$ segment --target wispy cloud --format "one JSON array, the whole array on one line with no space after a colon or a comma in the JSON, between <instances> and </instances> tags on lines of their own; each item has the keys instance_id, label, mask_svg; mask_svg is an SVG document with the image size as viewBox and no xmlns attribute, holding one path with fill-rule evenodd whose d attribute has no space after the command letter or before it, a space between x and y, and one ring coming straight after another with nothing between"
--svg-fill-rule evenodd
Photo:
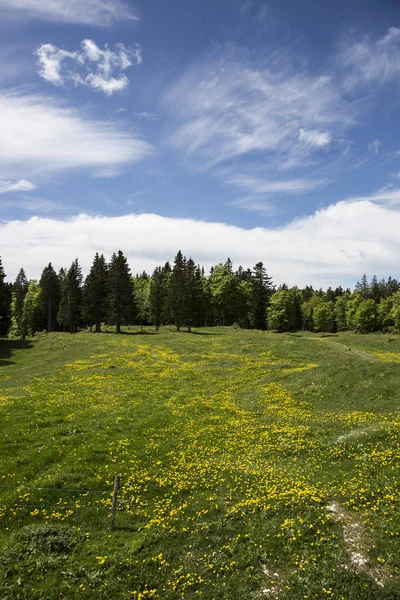
<instances>
[{"instance_id":1,"label":"wispy cloud","mask_svg":"<svg viewBox=\"0 0 400 600\"><path fill-rule=\"evenodd\" d=\"M374 141L369 144L368 145L368 151L372 154L378 154L380 145L381 145L381 141L377 139L374 140Z\"/></svg>"},{"instance_id":2,"label":"wispy cloud","mask_svg":"<svg viewBox=\"0 0 400 600\"><path fill-rule=\"evenodd\" d=\"M265 180L247 175L238 175L227 180L226 183L243 188L253 193L260 194L268 194L279 193L286 194L301 193L321 187L327 183L323 181L302 179L286 180L276 180L278 181Z\"/></svg>"},{"instance_id":3,"label":"wispy cloud","mask_svg":"<svg viewBox=\"0 0 400 600\"><path fill-rule=\"evenodd\" d=\"M331 142L332 138L331 134L327 131L313 130L308 130L301 128L299 131L299 140L312 147L321 148L328 146Z\"/></svg>"},{"instance_id":4,"label":"wispy cloud","mask_svg":"<svg viewBox=\"0 0 400 600\"><path fill-rule=\"evenodd\" d=\"M84 85L93 89L103 91L107 96L127 88L129 81L126 75L122 72L135 64L138 65L142 63L142 53L139 45L127 48L122 44L116 44L114 51L106 45L103 51L90 38L82 41L80 50L71 52L59 48L52 44L43 44L34 51L38 58L39 74L46 80L55 85L62 85L69 81L76 85Z\"/></svg>"},{"instance_id":5,"label":"wispy cloud","mask_svg":"<svg viewBox=\"0 0 400 600\"><path fill-rule=\"evenodd\" d=\"M340 94L330 77L323 75L315 77L303 72L294 72L287 68L274 69L248 66L243 62L223 58L219 63L198 65L193 68L172 87L165 100L167 106L175 112L177 119L177 128L171 142L178 148L184 148L187 153L208 168L233 158L255 153L267 155L277 163L293 154L305 156L329 144L333 138L332 129L339 137L355 120L350 106Z\"/></svg>"},{"instance_id":6,"label":"wispy cloud","mask_svg":"<svg viewBox=\"0 0 400 600\"><path fill-rule=\"evenodd\" d=\"M368 35L363 38L364 39L343 43L339 56L340 64L346 71L344 81L345 88L349 90L353 90L359 86L374 83L386 83L396 81L400 74L400 29L396 27L390 27L382 37L376 40L372 40Z\"/></svg>"},{"instance_id":7,"label":"wispy cloud","mask_svg":"<svg viewBox=\"0 0 400 600\"><path fill-rule=\"evenodd\" d=\"M24 179L20 179L19 181L0 181L0 194L8 193L9 192L32 191L36 189L36 185Z\"/></svg>"},{"instance_id":8,"label":"wispy cloud","mask_svg":"<svg viewBox=\"0 0 400 600\"><path fill-rule=\"evenodd\" d=\"M40 174L68 169L88 169L92 172L102 169L116 169L134 163L150 155L153 149L149 143L136 137L133 133L119 127L113 123L95 121L76 111L58 104L53 98L29 95L25 96L11 93L0 96L0 173L7 173L7 177L19 177L31 173Z\"/></svg>"},{"instance_id":9,"label":"wispy cloud","mask_svg":"<svg viewBox=\"0 0 400 600\"><path fill-rule=\"evenodd\" d=\"M137 20L138 18L130 3L119 0L0 0L0 7L7 10L2 10L2 18L15 15L18 19L25 18L35 18L45 20L88 25L107 26L117 21L126 19L133 20Z\"/></svg>"},{"instance_id":10,"label":"wispy cloud","mask_svg":"<svg viewBox=\"0 0 400 600\"><path fill-rule=\"evenodd\" d=\"M378 191L371 195L355 197L352 197L346 200L348 202L359 202L368 201L373 202L377 204L382 204L392 208L400 206L400 188L393 188L388 186L384 186Z\"/></svg>"},{"instance_id":11,"label":"wispy cloud","mask_svg":"<svg viewBox=\"0 0 400 600\"><path fill-rule=\"evenodd\" d=\"M335 180L340 172L358 167L379 151L380 141L376 139L368 145L368 154L350 138L373 111L377 85L388 86L400 76L400 29L390 28L385 35L376 41L365 38L360 42L346 41L319 72L308 68L306 57L294 56L290 49L278 47L268 54L247 51L232 44L219 47L195 63L171 85L163 100L163 106L170 114L173 127L168 133L168 143L185 155L184 162L189 168L212 173L250 193L282 194L309 191ZM244 2L241 10L245 12L253 9L258 3ZM365 85L374 82L374 88Z\"/></svg>"},{"instance_id":12,"label":"wispy cloud","mask_svg":"<svg viewBox=\"0 0 400 600\"><path fill-rule=\"evenodd\" d=\"M228 203L228 206L231 206L260 214L267 217L271 217L277 213L275 205L269 200L262 199L258 196L251 196L244 196L236 199Z\"/></svg>"}]
</instances>

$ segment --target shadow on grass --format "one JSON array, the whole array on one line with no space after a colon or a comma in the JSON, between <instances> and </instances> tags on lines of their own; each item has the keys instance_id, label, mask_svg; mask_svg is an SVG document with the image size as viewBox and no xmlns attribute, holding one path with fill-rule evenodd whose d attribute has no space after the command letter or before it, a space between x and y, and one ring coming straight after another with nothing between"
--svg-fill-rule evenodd
<instances>
[{"instance_id":1,"label":"shadow on grass","mask_svg":"<svg viewBox=\"0 0 400 600\"><path fill-rule=\"evenodd\" d=\"M8 360L14 352L18 350L32 348L32 340L12 340L0 339L0 366L8 366L16 363L12 361Z\"/></svg>"},{"instance_id":2,"label":"shadow on grass","mask_svg":"<svg viewBox=\"0 0 400 600\"><path fill-rule=\"evenodd\" d=\"M194 331L190 331L185 330L178 332L180 333L193 335L210 336L219 336L222 334L209 332Z\"/></svg>"},{"instance_id":3,"label":"shadow on grass","mask_svg":"<svg viewBox=\"0 0 400 600\"><path fill-rule=\"evenodd\" d=\"M330 337L336 338L340 336L337 334L331 334L327 333L329 334L323 334L322 333L321 338L332 338Z\"/></svg>"},{"instance_id":4,"label":"shadow on grass","mask_svg":"<svg viewBox=\"0 0 400 600\"><path fill-rule=\"evenodd\" d=\"M123 335L130 335L134 336L143 335L157 335L161 332L157 331L122 331L119 333L114 332L116 331L102 331L101 334Z\"/></svg>"}]
</instances>

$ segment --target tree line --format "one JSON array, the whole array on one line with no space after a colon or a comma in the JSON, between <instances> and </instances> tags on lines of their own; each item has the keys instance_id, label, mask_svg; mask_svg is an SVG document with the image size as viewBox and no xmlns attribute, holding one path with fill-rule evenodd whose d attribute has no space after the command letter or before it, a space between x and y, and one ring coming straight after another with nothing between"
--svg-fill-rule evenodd
<instances>
[{"instance_id":1,"label":"tree line","mask_svg":"<svg viewBox=\"0 0 400 600\"><path fill-rule=\"evenodd\" d=\"M68 270L63 268L57 273L50 262L44 269L39 280L28 280L22 267L13 283L6 283L4 270L0 257L0 336L17 336L23 339L43 330L76 332L83 326L100 333L103 324L114 326L119 334L123 325L154 325L157 330L160 326L174 324L179 332L183 326L190 331L192 327L235 324L241 328L270 329L280 332L303 330L329 332L348 330L366 333L376 331L400 331L400 283L394 278L378 281L375 275L369 283L365 274L353 291L340 287L323 291L307 286L303 289L281 285L276 289L262 262L258 262L252 269L234 268L230 259L213 267L207 275L202 267L178 252L173 262L156 267L151 275L144 272L133 277L127 260L122 251L117 251L107 263L103 254L96 253L89 273L84 280L78 260L74 260Z\"/></svg>"}]
</instances>

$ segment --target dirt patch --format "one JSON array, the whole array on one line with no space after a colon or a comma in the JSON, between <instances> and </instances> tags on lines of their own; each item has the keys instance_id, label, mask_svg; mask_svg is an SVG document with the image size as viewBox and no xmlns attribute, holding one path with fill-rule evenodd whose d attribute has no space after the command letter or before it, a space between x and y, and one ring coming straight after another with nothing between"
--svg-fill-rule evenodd
<instances>
[{"instance_id":1,"label":"dirt patch","mask_svg":"<svg viewBox=\"0 0 400 600\"><path fill-rule=\"evenodd\" d=\"M365 538L362 525L355 518L344 511L338 504L334 502L326 507L332 519L342 524L343 537L349 557L351 565L356 571L365 573L374 579L377 585L384 587L385 583L390 577L388 573L382 568L371 565L368 555L368 548L365 543ZM341 565L345 568L349 568L349 565Z\"/></svg>"}]
</instances>

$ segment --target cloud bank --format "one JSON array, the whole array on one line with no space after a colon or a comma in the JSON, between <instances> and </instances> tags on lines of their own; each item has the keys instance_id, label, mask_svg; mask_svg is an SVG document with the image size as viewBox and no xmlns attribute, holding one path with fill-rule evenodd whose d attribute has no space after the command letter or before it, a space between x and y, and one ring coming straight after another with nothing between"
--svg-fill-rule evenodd
<instances>
[{"instance_id":1,"label":"cloud bank","mask_svg":"<svg viewBox=\"0 0 400 600\"><path fill-rule=\"evenodd\" d=\"M357 198L337 203L317 212L311 216L296 220L279 229L265 228L246 229L222 223L197 221L190 219L169 218L153 214L128 215L115 217L80 215L68 220L60 220L35 217L25 221L11 221L0 225L0 251L8 278L13 279L23 264L29 277L37 277L50 259L56 268L68 266L77 255L86 273L89 269L95 251L103 252L107 257L120 248L127 254L132 272L152 271L155 266L173 259L178 249L207 268L230 257L237 266L240 262L244 267L252 267L258 261L263 261L275 282L303 286L310 283L316 286L354 285L364 272L382 277L390 275L400 278L398 258L400 254L400 211L383 200L383 192L375 195L380 204L369 198Z\"/></svg>"},{"instance_id":2,"label":"cloud bank","mask_svg":"<svg viewBox=\"0 0 400 600\"><path fill-rule=\"evenodd\" d=\"M82 41L80 50L71 52L59 48L52 44L43 44L34 51L38 59L39 74L47 81L55 85L64 85L68 80L75 85L83 85L93 89L103 91L107 96L126 88L129 82L127 76L122 72L135 64L140 65L142 61L141 49L139 45L127 48L122 44L116 44L113 51L106 45L103 51L90 38Z\"/></svg>"}]
</instances>

